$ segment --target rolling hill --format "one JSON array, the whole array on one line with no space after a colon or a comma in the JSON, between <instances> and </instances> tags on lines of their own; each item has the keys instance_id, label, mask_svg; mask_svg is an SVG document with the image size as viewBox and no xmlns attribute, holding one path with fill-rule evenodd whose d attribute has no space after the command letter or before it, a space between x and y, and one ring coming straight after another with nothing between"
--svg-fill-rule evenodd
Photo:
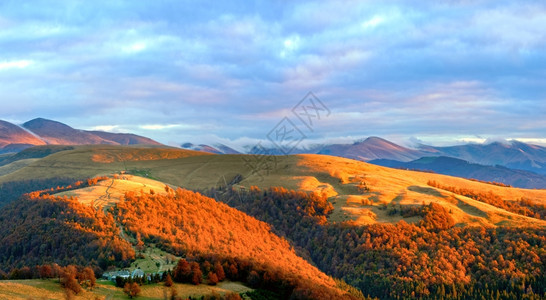
<instances>
[{"instance_id":1,"label":"rolling hill","mask_svg":"<svg viewBox=\"0 0 546 300\"><path fill-rule=\"evenodd\" d=\"M434 181L449 186L493 193L506 201L515 203L523 199L542 205L546 200L546 191L502 187L444 175L393 169L348 159L322 155L268 156L236 155L213 155L202 152L160 147L122 146L76 146L71 150L61 151L35 161L13 172L0 177L0 184L24 179L71 178L86 178L123 171L159 180L166 183L194 190L201 190L233 183L239 186L248 188L255 186L262 188L281 186L289 189L318 192L326 195L335 207L333 214L329 217L332 222L354 221L360 224L381 223L395 223L405 218L399 215L389 215L384 207L391 205L411 206L436 202L452 211L457 224L466 225L497 226L501 224L508 226L544 226L544 221L514 213L469 197L431 186L429 182ZM418 217L407 221L418 222Z\"/></svg>"},{"instance_id":2,"label":"rolling hill","mask_svg":"<svg viewBox=\"0 0 546 300\"><path fill-rule=\"evenodd\" d=\"M131 248L124 248L125 242L132 247L149 247L200 262L219 259L223 264L247 273L238 279L263 287L270 286L272 277L305 300L320 298L304 292L310 290L328 293L334 300L351 288L334 282L323 273L342 279L361 290L364 294L386 299L401 298L490 298L503 292L507 298L540 297L546 294L543 282L546 240L546 190L533 190L501 186L438 174L388 168L350 159L316 154L282 156L218 155L195 151L153 146L84 145L56 152L0 177L0 188L22 180L44 180L67 177L78 178L114 174L94 185L62 192L51 198L22 199L0 208L1 217L17 216L16 221L3 228L2 252L7 267L27 254L31 263L40 263L34 257L49 257L55 247L40 249L39 245L56 242L65 250L64 241L49 241L43 231L58 227L63 236L78 236L78 243L96 246L75 248L92 258L103 250L95 245L119 245L104 249L129 260L115 259L117 263L131 263ZM24 252L15 245L31 241ZM174 189L178 186L207 194L215 199L188 190ZM98 264L114 263L95 258ZM251 280L249 270L256 271ZM282 268L270 268L270 263Z\"/></svg>"},{"instance_id":3,"label":"rolling hill","mask_svg":"<svg viewBox=\"0 0 546 300\"><path fill-rule=\"evenodd\" d=\"M495 142L487 144L470 144L447 147L435 147L422 144L415 149L407 148L378 137L370 137L352 144L334 144L318 146L307 149L295 149L292 154L323 154L353 159L362 161L383 160L378 162L393 165L387 161L399 161L403 163L408 163L424 157L437 157L441 156L459 159L484 166L479 173L475 164L471 170L461 171L460 164L450 163L444 163L440 166L430 169L442 174L467 177L474 177L485 180L492 178L496 181L528 188L546 188L546 184L543 184L543 179L535 174L546 175L546 147L514 141L506 142ZM266 149L267 154L283 154L275 149ZM248 153L259 153L264 151L252 150ZM499 169L498 166L505 167ZM518 170L529 171L522 172Z\"/></svg>"},{"instance_id":4,"label":"rolling hill","mask_svg":"<svg viewBox=\"0 0 546 300\"><path fill-rule=\"evenodd\" d=\"M289 293L285 297L289 296L298 290L329 295L334 298L351 298L348 294L336 287L338 283L297 255L288 242L273 233L269 225L205 196L186 190L174 190L154 180L123 174L104 179L96 184L59 193L51 196L34 193L1 209L0 220L3 224L12 216L18 216L16 221L7 223L0 231L0 269L6 270L49 263L91 265L105 270L109 266L127 266L141 247L159 248L169 253L192 260L206 259L214 261L224 261L241 265L238 279L245 282L251 270L272 280L267 284L283 284L277 291ZM79 253L75 257L69 253ZM249 283L258 286L255 282Z\"/></svg>"}]
</instances>

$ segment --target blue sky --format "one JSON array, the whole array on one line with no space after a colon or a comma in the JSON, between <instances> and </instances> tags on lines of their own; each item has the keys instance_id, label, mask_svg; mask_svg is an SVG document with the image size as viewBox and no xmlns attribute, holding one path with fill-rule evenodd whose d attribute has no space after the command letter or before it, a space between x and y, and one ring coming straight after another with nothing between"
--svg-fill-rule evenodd
<instances>
[{"instance_id":1,"label":"blue sky","mask_svg":"<svg viewBox=\"0 0 546 300\"><path fill-rule=\"evenodd\" d=\"M138 133L172 145L189 141L210 143L216 141L237 145L261 141L286 116L305 133L307 144L324 140L343 141L374 135L405 143L420 141L437 144L517 138L526 141L546 143L546 3L539 1L462 1L455 1L378 1L225 1L200 2L172 1L34 1L23 4L19 1L0 1L0 119L21 123L36 117L55 119L77 128ZM291 110L311 90L332 113L316 121L311 131L297 121Z\"/></svg>"}]
</instances>

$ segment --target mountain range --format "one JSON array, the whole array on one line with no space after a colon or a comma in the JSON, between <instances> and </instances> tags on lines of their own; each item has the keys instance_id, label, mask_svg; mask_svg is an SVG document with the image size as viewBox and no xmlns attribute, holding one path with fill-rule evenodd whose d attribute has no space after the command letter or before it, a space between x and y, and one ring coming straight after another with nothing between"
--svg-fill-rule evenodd
<instances>
[{"instance_id":1,"label":"mountain range","mask_svg":"<svg viewBox=\"0 0 546 300\"><path fill-rule=\"evenodd\" d=\"M369 163L392 168L399 168L413 170L431 171L437 173L466 178L470 178L488 182L504 183L512 186L530 188L542 188L546 187L546 176L528 171L516 169L512 169L498 165L492 166L482 165L451 157L441 156L435 157L424 157L408 162L403 162L394 160L380 159L369 161Z\"/></svg>"},{"instance_id":2,"label":"mountain range","mask_svg":"<svg viewBox=\"0 0 546 300\"><path fill-rule=\"evenodd\" d=\"M293 154L323 154L353 159L391 167L433 171L438 173L487 181L493 181L524 188L546 188L546 147L524 143L519 141L497 142L486 144L470 144L446 147L438 147L421 144L414 148L408 148L378 137L370 137L348 144L326 144L294 149ZM91 131L75 129L65 124L51 120L37 118L20 125L0 120L0 154L18 152L33 146L52 145L83 145L87 144L128 145L142 144L151 145L162 145L152 139L128 133L114 133L99 131ZM246 146L244 151L239 151L229 146L218 143L213 145L185 143L180 148L216 154L262 154L281 155L281 151L272 147L266 148Z\"/></svg>"},{"instance_id":3,"label":"mountain range","mask_svg":"<svg viewBox=\"0 0 546 300\"><path fill-rule=\"evenodd\" d=\"M25 149L33 146L46 145L73 145L96 144L123 145L143 144L154 145L162 145L151 139L133 134L125 133L113 133L98 131L88 131L75 129L65 124L56 121L40 118L36 118L25 123L19 126L6 121L0 120L0 153L18 152Z\"/></svg>"},{"instance_id":4,"label":"mountain range","mask_svg":"<svg viewBox=\"0 0 546 300\"><path fill-rule=\"evenodd\" d=\"M505 167L530 171L542 174L546 174L546 148L538 145L533 145L513 140L505 142L495 142L487 144L472 144L444 147L435 147L424 145L419 145L419 150L428 156L447 156L457 158L471 162L486 165L500 165Z\"/></svg>"}]
</instances>

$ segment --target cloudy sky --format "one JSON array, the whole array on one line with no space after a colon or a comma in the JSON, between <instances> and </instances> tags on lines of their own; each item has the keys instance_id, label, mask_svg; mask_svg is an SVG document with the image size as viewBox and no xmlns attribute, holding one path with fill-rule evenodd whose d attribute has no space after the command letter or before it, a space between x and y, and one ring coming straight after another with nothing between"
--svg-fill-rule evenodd
<instances>
[{"instance_id":1,"label":"cloudy sky","mask_svg":"<svg viewBox=\"0 0 546 300\"><path fill-rule=\"evenodd\" d=\"M53 119L81 129L95 129L142 134L169 144L221 141L238 144L264 139L281 121L297 126L308 142L324 140L347 140L374 135L405 143L419 140L434 144L443 144L513 138L538 142L546 142L546 6L543 1L421 1L429 4L409 4L416 1L255 1L109 1L102 1L0 1L0 119L20 123L38 117ZM314 92L322 109L310 128L294 114L308 92Z\"/></svg>"}]
</instances>

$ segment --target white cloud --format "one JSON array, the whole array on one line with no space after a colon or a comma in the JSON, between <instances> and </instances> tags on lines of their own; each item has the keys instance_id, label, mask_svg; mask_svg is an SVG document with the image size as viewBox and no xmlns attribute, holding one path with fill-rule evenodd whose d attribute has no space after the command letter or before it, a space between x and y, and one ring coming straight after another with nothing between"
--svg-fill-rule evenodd
<instances>
[{"instance_id":1,"label":"white cloud","mask_svg":"<svg viewBox=\"0 0 546 300\"><path fill-rule=\"evenodd\" d=\"M537 144L539 145L546 146L546 138L514 138L509 140L516 140L524 143Z\"/></svg>"},{"instance_id":2,"label":"white cloud","mask_svg":"<svg viewBox=\"0 0 546 300\"><path fill-rule=\"evenodd\" d=\"M429 137L431 142L447 137L453 142L472 135L538 138L543 137L545 78L546 9L542 3L526 1L522 4L458 1L411 3L404 1L343 3L334 1L308 2L263 2L251 8L238 1L206 7L181 3L144 2L137 5L112 4L108 1L82 1L69 6L53 3L23 8L15 3L3 7L0 22L0 71L25 69L25 72L1 72L0 94L5 101L7 116L16 119L31 119L37 110L53 120L70 115L76 122L71 126L120 123L124 127L94 126L103 130L129 130L182 141L183 134L199 137L207 133L235 139L239 136L263 137L279 113L285 114L307 91L320 92L333 113L322 130L325 136L394 135Z\"/></svg>"},{"instance_id":3,"label":"white cloud","mask_svg":"<svg viewBox=\"0 0 546 300\"><path fill-rule=\"evenodd\" d=\"M196 125L186 124L145 124L147 125L142 125L138 126L138 128L146 130L157 130L176 129L174 128L183 129L194 129L200 127Z\"/></svg>"},{"instance_id":4,"label":"white cloud","mask_svg":"<svg viewBox=\"0 0 546 300\"><path fill-rule=\"evenodd\" d=\"M26 68L35 63L31 60L18 60L16 61L8 61L0 62L0 70L11 69L18 68L16 69L21 69Z\"/></svg>"},{"instance_id":5,"label":"white cloud","mask_svg":"<svg viewBox=\"0 0 546 300\"><path fill-rule=\"evenodd\" d=\"M126 46L124 46L122 47L122 51L126 53L137 53L142 51L146 49L148 45L147 44L147 43L143 41L139 41Z\"/></svg>"},{"instance_id":6,"label":"white cloud","mask_svg":"<svg viewBox=\"0 0 546 300\"><path fill-rule=\"evenodd\" d=\"M299 35L295 35L288 38L283 41L282 49L280 53L280 57L284 58L290 55L298 50L300 46L300 37Z\"/></svg>"},{"instance_id":7,"label":"white cloud","mask_svg":"<svg viewBox=\"0 0 546 300\"><path fill-rule=\"evenodd\" d=\"M375 16L374 16L370 19L362 23L362 27L365 29L372 29L385 22L385 18L381 16L377 15Z\"/></svg>"},{"instance_id":8,"label":"white cloud","mask_svg":"<svg viewBox=\"0 0 546 300\"><path fill-rule=\"evenodd\" d=\"M180 126L177 124L165 124L167 125L159 124L150 124L146 125L143 125L139 126L139 128L147 130L160 130L174 128Z\"/></svg>"},{"instance_id":9,"label":"white cloud","mask_svg":"<svg viewBox=\"0 0 546 300\"><path fill-rule=\"evenodd\" d=\"M93 131L100 131L113 132L118 131L116 130L120 127L117 125L97 125L99 126L94 126L89 128L88 130Z\"/></svg>"}]
</instances>

